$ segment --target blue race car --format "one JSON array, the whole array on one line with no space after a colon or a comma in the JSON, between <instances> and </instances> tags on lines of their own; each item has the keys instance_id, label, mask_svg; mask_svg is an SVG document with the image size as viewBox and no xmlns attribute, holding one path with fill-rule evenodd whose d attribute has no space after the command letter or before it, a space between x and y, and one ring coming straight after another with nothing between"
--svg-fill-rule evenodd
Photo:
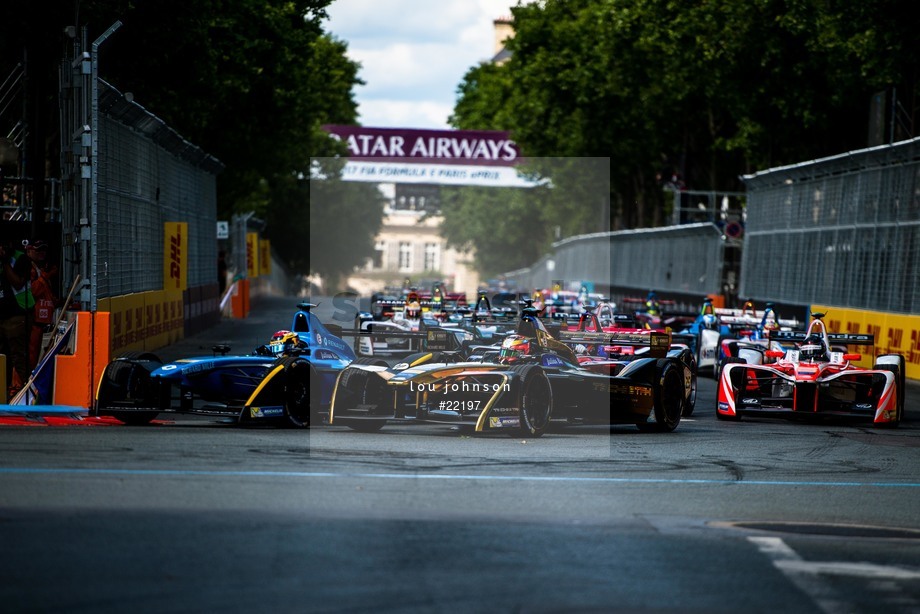
<instances>
[{"instance_id":1,"label":"blue race car","mask_svg":"<svg viewBox=\"0 0 920 614\"><path fill-rule=\"evenodd\" d=\"M345 342L325 325L310 311L314 304L300 303L290 330L277 331L268 344L259 347L250 355L228 356L229 345L214 346L212 356L188 358L165 364L153 353L133 353L120 357L107 365L98 385L94 410L96 415L109 415L129 425L148 424L163 412L209 415L233 418L242 423L279 423L298 428L309 428L312 416L320 415L330 405L332 390L339 372L355 359L353 351Z\"/></svg>"}]
</instances>

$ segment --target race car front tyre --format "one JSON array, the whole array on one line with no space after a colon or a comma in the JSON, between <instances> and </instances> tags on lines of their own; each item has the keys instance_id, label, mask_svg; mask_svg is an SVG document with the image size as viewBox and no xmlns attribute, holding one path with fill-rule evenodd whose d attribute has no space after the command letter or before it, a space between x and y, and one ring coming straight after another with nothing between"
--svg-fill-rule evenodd
<instances>
[{"instance_id":1,"label":"race car front tyre","mask_svg":"<svg viewBox=\"0 0 920 614\"><path fill-rule=\"evenodd\" d=\"M313 370L308 362L302 358L294 356L281 358L284 369L284 393L283 400L288 426L295 428L309 428L311 413L311 375Z\"/></svg>"},{"instance_id":2,"label":"race car front tyre","mask_svg":"<svg viewBox=\"0 0 920 614\"><path fill-rule=\"evenodd\" d=\"M373 381L383 387L383 381L372 380L371 377L377 377L373 373L360 369L352 369L352 365L363 365L389 367L386 362L378 358L358 358L347 367L341 375L336 394L359 404L368 404L370 398L375 398L381 391L367 390ZM386 419L340 417L336 415L333 424L346 426L356 431L368 433L380 431L386 424Z\"/></svg>"},{"instance_id":3,"label":"race car front tyre","mask_svg":"<svg viewBox=\"0 0 920 614\"><path fill-rule=\"evenodd\" d=\"M550 422L552 410L552 393L550 381L540 365L520 365L511 368L515 374L519 392L520 426L517 432L509 431L509 435L513 437L517 436L534 438L543 436Z\"/></svg>"},{"instance_id":4,"label":"race car front tyre","mask_svg":"<svg viewBox=\"0 0 920 614\"><path fill-rule=\"evenodd\" d=\"M162 361L156 354L134 351L122 354L105 368L98 388L96 402L96 415L109 415L129 426L147 425L157 417L159 411L138 411L110 409L112 405L132 403L137 406L146 407L156 407L161 405L159 387L151 380L150 373L162 365Z\"/></svg>"},{"instance_id":5,"label":"race car front tyre","mask_svg":"<svg viewBox=\"0 0 920 614\"><path fill-rule=\"evenodd\" d=\"M903 356L894 354L890 354L879 356L876 360L875 369L889 371L894 374L896 388L897 402L897 416L895 420L890 422L877 424L881 427L894 428L898 427L903 416L904 412L905 378L905 361Z\"/></svg>"},{"instance_id":6,"label":"race car front tyre","mask_svg":"<svg viewBox=\"0 0 920 614\"><path fill-rule=\"evenodd\" d=\"M726 357L719 363L719 373L716 379L717 386L721 386L721 374L727 364L746 364L746 362L743 358L735 357ZM739 414L727 415L716 411L716 417L721 420L730 421L738 421L742 418ZM733 394L737 395L737 389Z\"/></svg>"},{"instance_id":7,"label":"race car front tyre","mask_svg":"<svg viewBox=\"0 0 920 614\"><path fill-rule=\"evenodd\" d=\"M722 344L724 337L720 334L714 352L714 359L712 365L712 376L717 382L721 372L721 361L720 357L722 354Z\"/></svg>"},{"instance_id":8,"label":"race car front tyre","mask_svg":"<svg viewBox=\"0 0 920 614\"><path fill-rule=\"evenodd\" d=\"M720 380L722 372L726 364L746 364L747 361L743 358L737 357L726 357L716 364L715 369L715 378L717 385Z\"/></svg>"},{"instance_id":9,"label":"race car front tyre","mask_svg":"<svg viewBox=\"0 0 920 614\"><path fill-rule=\"evenodd\" d=\"M685 387L680 367L671 361L662 359L657 362L658 375L654 393L654 404L653 409L655 421L636 424L640 431L671 432L676 428L680 421L685 399Z\"/></svg>"}]
</instances>

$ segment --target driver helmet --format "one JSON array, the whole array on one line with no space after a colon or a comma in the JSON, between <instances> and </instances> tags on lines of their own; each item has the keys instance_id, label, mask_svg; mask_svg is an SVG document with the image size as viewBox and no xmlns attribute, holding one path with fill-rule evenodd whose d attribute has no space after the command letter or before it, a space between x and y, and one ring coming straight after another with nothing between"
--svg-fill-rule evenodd
<instances>
[{"instance_id":1,"label":"driver helmet","mask_svg":"<svg viewBox=\"0 0 920 614\"><path fill-rule=\"evenodd\" d=\"M287 330L280 330L273 334L269 346L272 354L277 356L289 352L299 345L300 342L298 334Z\"/></svg>"},{"instance_id":2,"label":"driver helmet","mask_svg":"<svg viewBox=\"0 0 920 614\"><path fill-rule=\"evenodd\" d=\"M656 292L654 291L650 291L647 296L646 305L646 310L649 315L658 315L659 305Z\"/></svg>"},{"instance_id":3,"label":"driver helmet","mask_svg":"<svg viewBox=\"0 0 920 614\"><path fill-rule=\"evenodd\" d=\"M702 316L702 324L705 329L714 330L717 328L717 319L715 315L711 313L707 313Z\"/></svg>"},{"instance_id":4,"label":"driver helmet","mask_svg":"<svg viewBox=\"0 0 920 614\"><path fill-rule=\"evenodd\" d=\"M533 307L541 311L543 310L545 306L542 293L538 291L534 291L532 295L532 301Z\"/></svg>"},{"instance_id":5,"label":"driver helmet","mask_svg":"<svg viewBox=\"0 0 920 614\"><path fill-rule=\"evenodd\" d=\"M499 361L504 364L510 364L521 360L530 353L530 349L532 340L526 337L519 335L510 335L503 340L501 347Z\"/></svg>"},{"instance_id":6,"label":"driver helmet","mask_svg":"<svg viewBox=\"0 0 920 614\"><path fill-rule=\"evenodd\" d=\"M763 329L768 331L773 330L779 330L780 326L776 319L775 315L772 311L768 311L764 316Z\"/></svg>"},{"instance_id":7,"label":"driver helmet","mask_svg":"<svg viewBox=\"0 0 920 614\"><path fill-rule=\"evenodd\" d=\"M800 356L801 360L808 362L813 362L826 359L826 348L823 340L821 336L817 334L810 334L805 339L799 348Z\"/></svg>"},{"instance_id":8,"label":"driver helmet","mask_svg":"<svg viewBox=\"0 0 920 614\"><path fill-rule=\"evenodd\" d=\"M420 318L421 314L421 305L417 302L413 301L408 304L405 309L405 319L416 319Z\"/></svg>"}]
</instances>

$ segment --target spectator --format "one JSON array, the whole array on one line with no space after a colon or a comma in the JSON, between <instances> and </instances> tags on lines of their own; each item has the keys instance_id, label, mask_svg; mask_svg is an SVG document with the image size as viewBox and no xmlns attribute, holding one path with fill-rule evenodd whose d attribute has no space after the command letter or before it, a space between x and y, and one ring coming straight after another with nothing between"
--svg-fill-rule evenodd
<instances>
[{"instance_id":1,"label":"spectator","mask_svg":"<svg viewBox=\"0 0 920 614\"><path fill-rule=\"evenodd\" d=\"M217 266L218 272L219 294L222 299L227 286L227 269L226 254L224 250L220 250L218 254L218 261Z\"/></svg>"},{"instance_id":2,"label":"spectator","mask_svg":"<svg viewBox=\"0 0 920 614\"><path fill-rule=\"evenodd\" d=\"M16 250L9 244L1 244L0 249L0 346L9 359L7 370L8 391L11 396L18 392L28 379L30 372L28 351L29 333L26 320L27 313L26 307L19 302L27 299L31 262L21 251Z\"/></svg>"},{"instance_id":3,"label":"spectator","mask_svg":"<svg viewBox=\"0 0 920 614\"><path fill-rule=\"evenodd\" d=\"M49 326L53 323L55 310L61 301L56 292L58 267L48 260L48 245L43 239L33 239L26 247L26 255L32 264L30 277L31 283L31 290L35 303L33 307L30 330L29 351L30 370L34 370L40 359L42 341Z\"/></svg>"}]
</instances>

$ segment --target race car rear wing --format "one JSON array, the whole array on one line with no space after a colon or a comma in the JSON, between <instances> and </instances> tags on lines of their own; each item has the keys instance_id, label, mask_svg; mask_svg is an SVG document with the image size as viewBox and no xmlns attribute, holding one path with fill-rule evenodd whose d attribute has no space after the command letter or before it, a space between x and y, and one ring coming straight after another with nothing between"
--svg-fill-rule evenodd
<instances>
[{"instance_id":1,"label":"race car rear wing","mask_svg":"<svg viewBox=\"0 0 920 614\"><path fill-rule=\"evenodd\" d=\"M749 315L743 316L720 316L720 323L727 325L733 328L750 328L760 326L762 322L762 317L753 317ZM784 319L780 318L775 320L776 324L782 327L786 327L795 328L801 326L801 322L795 319Z\"/></svg>"},{"instance_id":2,"label":"race car rear wing","mask_svg":"<svg viewBox=\"0 0 920 614\"><path fill-rule=\"evenodd\" d=\"M419 332L397 331L380 327L376 328L372 322L365 330L342 330L340 337L364 337L394 339L414 339L419 340L420 344L418 351L459 351L462 347L457 335L449 330L439 328L429 329L422 328Z\"/></svg>"},{"instance_id":3,"label":"race car rear wing","mask_svg":"<svg viewBox=\"0 0 920 614\"><path fill-rule=\"evenodd\" d=\"M401 307L405 307L406 303L406 300L378 300L372 304L376 306ZM420 307L430 307L439 306L441 303L428 299L421 299L417 301Z\"/></svg>"},{"instance_id":4,"label":"race car rear wing","mask_svg":"<svg viewBox=\"0 0 920 614\"><path fill-rule=\"evenodd\" d=\"M555 321L563 320L567 325L578 324L584 319L586 328L594 328L598 330L602 327L600 318L594 312L588 311L579 313L553 312L548 319ZM613 313L607 316L605 320L605 325L610 326L612 325L624 328L638 328L635 317L630 314ZM540 317L545 322L548 318Z\"/></svg>"},{"instance_id":5,"label":"race car rear wing","mask_svg":"<svg viewBox=\"0 0 920 614\"><path fill-rule=\"evenodd\" d=\"M665 357L670 349L671 343L671 333L654 331L642 332L595 332L573 331L560 331L559 336L560 341L567 344L596 345L604 345L609 346L622 345L649 347L649 351L646 356L656 358Z\"/></svg>"},{"instance_id":6,"label":"race car rear wing","mask_svg":"<svg viewBox=\"0 0 920 614\"><path fill-rule=\"evenodd\" d=\"M844 345L875 345L875 340L874 335L866 334L842 333L828 333L827 335L829 342ZM807 332L803 331L768 331L769 339L778 341L797 342L803 342L807 336Z\"/></svg>"},{"instance_id":7,"label":"race car rear wing","mask_svg":"<svg viewBox=\"0 0 920 614\"><path fill-rule=\"evenodd\" d=\"M697 338L696 334L675 332L671 334L671 344L679 343L684 345L691 346L697 342Z\"/></svg>"}]
</instances>

